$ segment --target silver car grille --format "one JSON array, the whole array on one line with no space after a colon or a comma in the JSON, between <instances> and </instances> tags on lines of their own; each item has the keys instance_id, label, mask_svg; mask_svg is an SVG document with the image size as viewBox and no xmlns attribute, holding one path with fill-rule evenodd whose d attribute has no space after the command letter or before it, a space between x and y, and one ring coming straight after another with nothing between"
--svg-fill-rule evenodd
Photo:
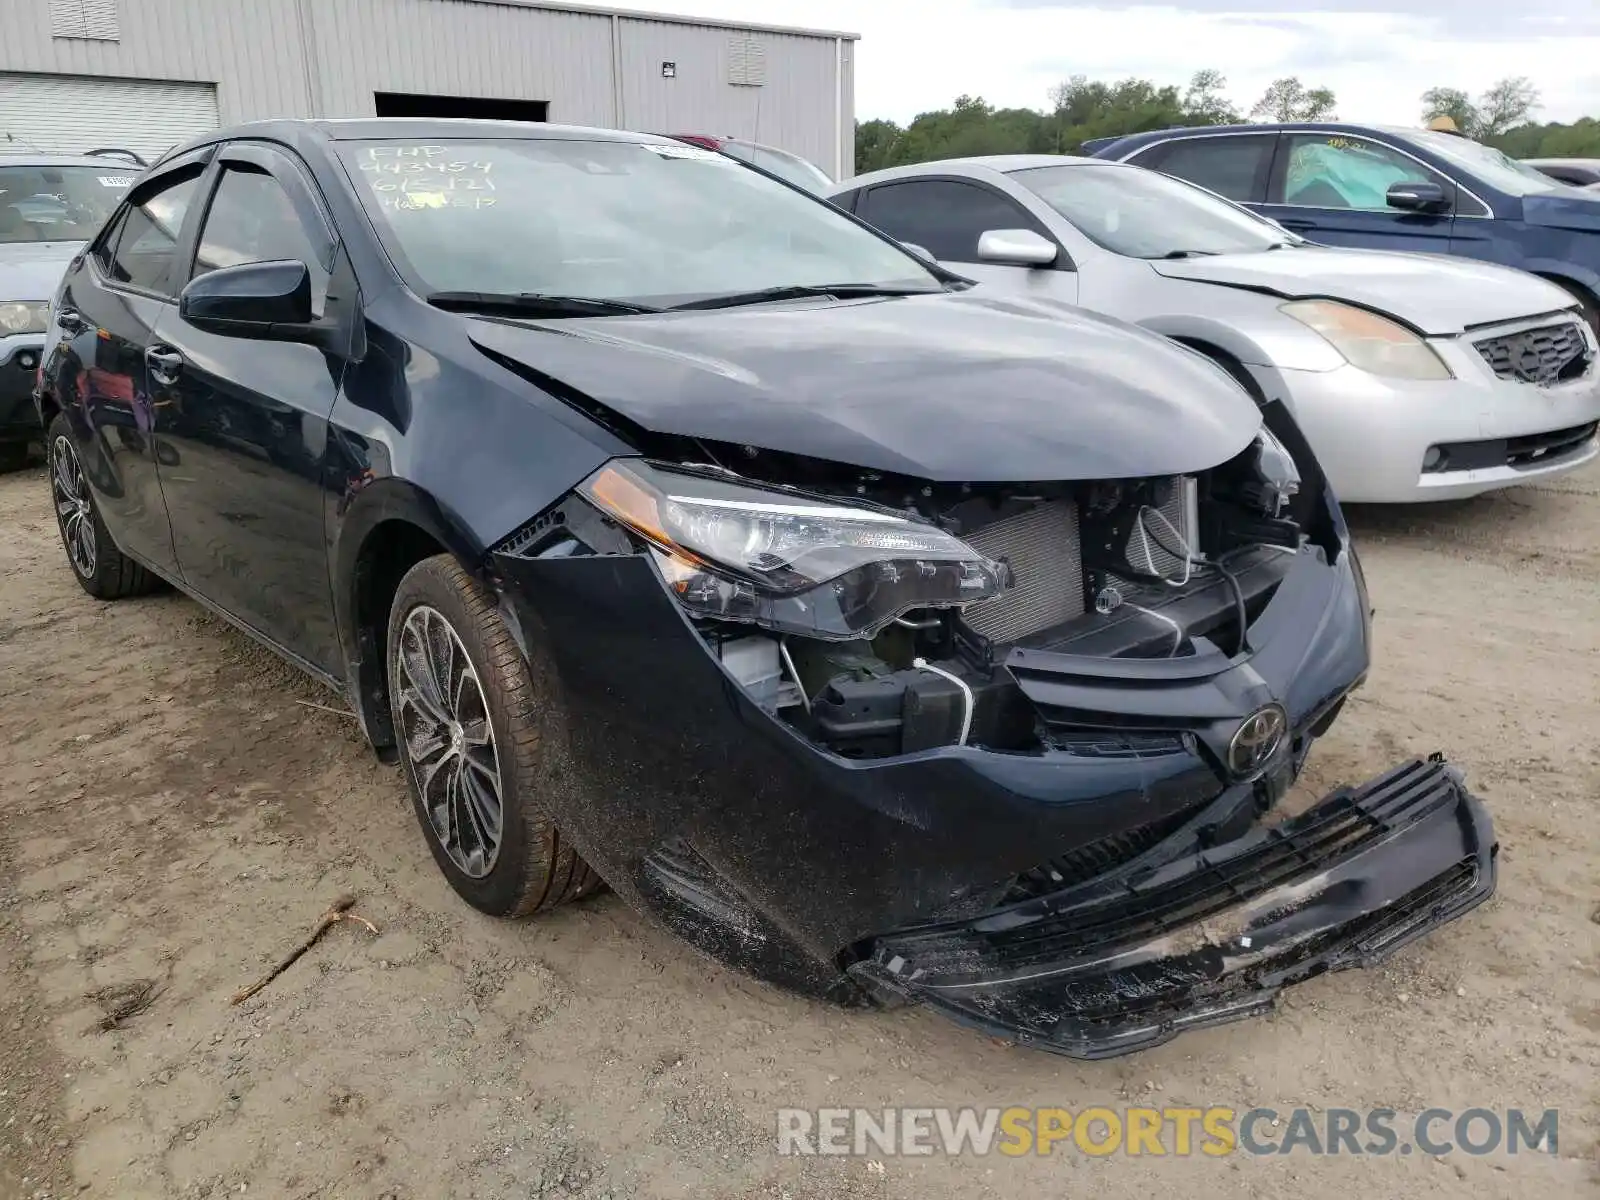
<instances>
[{"instance_id":1,"label":"silver car grille","mask_svg":"<svg viewBox=\"0 0 1600 1200\"><path fill-rule=\"evenodd\" d=\"M1588 371L1591 355L1579 323L1570 321L1526 330L1474 342L1475 348L1498 377L1502 379L1545 385L1582 378Z\"/></svg>"},{"instance_id":2,"label":"silver car grille","mask_svg":"<svg viewBox=\"0 0 1600 1200\"><path fill-rule=\"evenodd\" d=\"M983 527L963 540L987 558L1007 561L1013 585L996 597L970 605L962 615L967 626L989 640L1006 644L1082 615L1085 611L1078 513L1075 503L1061 500L1041 505Z\"/></svg>"}]
</instances>

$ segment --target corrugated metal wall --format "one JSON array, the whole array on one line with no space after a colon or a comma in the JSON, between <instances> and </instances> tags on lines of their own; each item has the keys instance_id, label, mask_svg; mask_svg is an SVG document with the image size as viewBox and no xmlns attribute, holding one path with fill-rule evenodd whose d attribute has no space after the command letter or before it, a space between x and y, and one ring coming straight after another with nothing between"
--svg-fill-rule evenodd
<instances>
[{"instance_id":1,"label":"corrugated metal wall","mask_svg":"<svg viewBox=\"0 0 1600 1200\"><path fill-rule=\"evenodd\" d=\"M225 123L268 115L312 116L299 30L297 0L120 0L119 41L51 38L49 5L40 0L0 0L0 70L87 75L135 79L214 82L222 119Z\"/></svg>"},{"instance_id":2,"label":"corrugated metal wall","mask_svg":"<svg viewBox=\"0 0 1600 1200\"><path fill-rule=\"evenodd\" d=\"M611 17L591 14L558 12L466 0L311 0L325 90L321 107L331 115L371 115L374 91L548 100L551 122L610 126L612 122Z\"/></svg>"},{"instance_id":3,"label":"corrugated metal wall","mask_svg":"<svg viewBox=\"0 0 1600 1200\"><path fill-rule=\"evenodd\" d=\"M550 121L674 132L702 132L754 138L799 153L834 173L842 155L847 171L853 164L853 46L845 40L842 92L836 82L840 44L834 38L659 21L636 17L542 9L499 0L118 0L119 41L51 37L50 5L41 0L0 0L0 70L215 83L223 123L273 116L357 116L373 114L375 91L548 100ZM759 42L766 74L763 87L729 83L729 38L738 36ZM662 78L661 63L676 63L676 77Z\"/></svg>"}]
</instances>

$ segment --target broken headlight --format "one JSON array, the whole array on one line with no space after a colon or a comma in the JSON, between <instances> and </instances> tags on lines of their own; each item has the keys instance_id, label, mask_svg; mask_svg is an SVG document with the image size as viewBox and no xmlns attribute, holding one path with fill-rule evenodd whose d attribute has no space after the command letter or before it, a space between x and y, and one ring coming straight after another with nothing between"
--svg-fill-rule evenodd
<instances>
[{"instance_id":1,"label":"broken headlight","mask_svg":"<svg viewBox=\"0 0 1600 1200\"><path fill-rule=\"evenodd\" d=\"M613 460L580 485L579 494L650 544L664 579L690 615L756 624L773 630L832 640L867 638L907 611L922 607L960 606L994 596L1006 586L1006 569L942 530L889 511L657 467L638 460Z\"/></svg>"},{"instance_id":2,"label":"broken headlight","mask_svg":"<svg viewBox=\"0 0 1600 1200\"><path fill-rule=\"evenodd\" d=\"M1301 482L1299 471L1290 453L1273 433L1263 425L1253 446L1254 464L1257 480L1245 489L1249 498L1269 516L1277 519L1299 491Z\"/></svg>"}]
</instances>

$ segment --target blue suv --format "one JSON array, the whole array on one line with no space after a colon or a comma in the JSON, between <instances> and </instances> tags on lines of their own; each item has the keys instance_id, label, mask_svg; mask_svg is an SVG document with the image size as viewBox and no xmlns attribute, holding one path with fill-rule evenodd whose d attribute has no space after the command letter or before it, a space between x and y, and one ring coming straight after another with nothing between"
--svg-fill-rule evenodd
<instances>
[{"instance_id":1,"label":"blue suv","mask_svg":"<svg viewBox=\"0 0 1600 1200\"><path fill-rule=\"evenodd\" d=\"M1083 153L1149 167L1190 181L1244 205L1317 243L1373 249L1417 251L1472 257L1519 268L1547 277L1575 295L1600 334L1600 193L1571 187L1493 149L1458 135L1394 127L1304 123L1169 129L1085 143Z\"/></svg>"}]
</instances>

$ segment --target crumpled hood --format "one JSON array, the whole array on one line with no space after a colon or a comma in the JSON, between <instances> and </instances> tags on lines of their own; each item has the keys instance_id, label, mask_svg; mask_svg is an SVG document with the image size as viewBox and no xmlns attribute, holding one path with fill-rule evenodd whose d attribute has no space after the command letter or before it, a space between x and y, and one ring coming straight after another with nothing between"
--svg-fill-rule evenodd
<instances>
[{"instance_id":1,"label":"crumpled hood","mask_svg":"<svg viewBox=\"0 0 1600 1200\"><path fill-rule=\"evenodd\" d=\"M1523 219L1526 224L1584 232L1600 233L1600 191L1572 188L1546 193L1538 193L1523 197ZM1585 257L1591 265L1600 264L1600 246Z\"/></svg>"},{"instance_id":2,"label":"crumpled hood","mask_svg":"<svg viewBox=\"0 0 1600 1200\"><path fill-rule=\"evenodd\" d=\"M0 302L29 301L48 301L53 298L69 263L84 244L78 241L0 243Z\"/></svg>"},{"instance_id":3,"label":"crumpled hood","mask_svg":"<svg viewBox=\"0 0 1600 1200\"><path fill-rule=\"evenodd\" d=\"M1467 259L1438 255L1305 246L1261 252L1153 262L1152 267L1163 276L1258 290L1287 299L1324 298L1347 301L1396 318L1429 335L1450 336L1467 328L1540 315L1572 306L1572 298L1556 286L1527 273Z\"/></svg>"},{"instance_id":4,"label":"crumpled hood","mask_svg":"<svg viewBox=\"0 0 1600 1200\"><path fill-rule=\"evenodd\" d=\"M553 393L576 403L594 402L649 431L744 444L937 481L1032 481L1150 476L1195 472L1222 463L1248 445L1261 424L1258 410L1245 393L1215 365L1151 333L1065 305L965 293L767 305L737 309L538 322L473 319L468 332L478 347L523 365Z\"/></svg>"}]
</instances>

